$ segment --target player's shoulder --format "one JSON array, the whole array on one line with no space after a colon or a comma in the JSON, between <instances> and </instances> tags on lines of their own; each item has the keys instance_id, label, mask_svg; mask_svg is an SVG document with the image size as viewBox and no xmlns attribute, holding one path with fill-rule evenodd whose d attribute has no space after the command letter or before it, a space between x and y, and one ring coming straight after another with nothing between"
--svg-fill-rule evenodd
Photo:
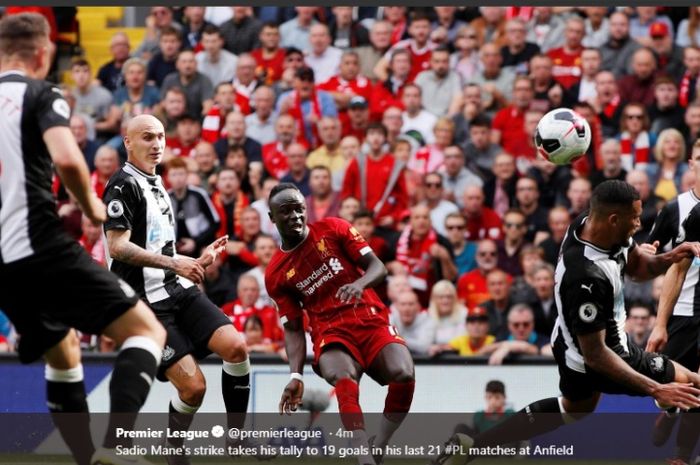
<instances>
[{"instance_id":1,"label":"player's shoulder","mask_svg":"<svg viewBox=\"0 0 700 465\"><path fill-rule=\"evenodd\" d=\"M341 218L333 217L326 217L308 226L318 235L323 236L333 234L343 234L349 231L354 234L356 231L354 227L347 221Z\"/></svg>"},{"instance_id":2,"label":"player's shoulder","mask_svg":"<svg viewBox=\"0 0 700 465\"><path fill-rule=\"evenodd\" d=\"M122 197L128 195L138 195L140 192L140 188L135 177L122 168L121 168L110 178L105 188L105 199L109 196L114 197Z\"/></svg>"}]
</instances>

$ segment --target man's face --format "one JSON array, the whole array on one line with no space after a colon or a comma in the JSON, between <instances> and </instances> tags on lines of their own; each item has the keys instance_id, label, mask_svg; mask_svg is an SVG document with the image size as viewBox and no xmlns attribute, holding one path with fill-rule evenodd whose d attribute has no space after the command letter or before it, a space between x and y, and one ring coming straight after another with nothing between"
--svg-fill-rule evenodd
<instances>
[{"instance_id":1,"label":"man's face","mask_svg":"<svg viewBox=\"0 0 700 465\"><path fill-rule=\"evenodd\" d=\"M160 50L163 55L166 59L170 59L174 58L177 53L180 49L181 43L177 36L173 35L163 35L160 39L159 44Z\"/></svg>"},{"instance_id":2,"label":"man's face","mask_svg":"<svg viewBox=\"0 0 700 465\"><path fill-rule=\"evenodd\" d=\"M254 79L256 64L255 60L249 56L240 57L237 63L236 74L237 79L242 83L246 85L250 83Z\"/></svg>"},{"instance_id":3,"label":"man's face","mask_svg":"<svg viewBox=\"0 0 700 465\"><path fill-rule=\"evenodd\" d=\"M402 118L402 114L401 110L396 107L389 107L384 113L382 118L382 122L389 132L397 134L399 133L403 123Z\"/></svg>"},{"instance_id":4,"label":"man's face","mask_svg":"<svg viewBox=\"0 0 700 465\"><path fill-rule=\"evenodd\" d=\"M516 185L516 198L519 204L523 206L528 207L536 203L539 199L539 192L537 184L533 179L525 178L521 178Z\"/></svg>"},{"instance_id":5,"label":"man's face","mask_svg":"<svg viewBox=\"0 0 700 465\"><path fill-rule=\"evenodd\" d=\"M344 79L350 81L356 79L358 75L360 70L360 66L359 62L358 57L352 54L347 54L342 57L340 65L340 76Z\"/></svg>"},{"instance_id":6,"label":"man's face","mask_svg":"<svg viewBox=\"0 0 700 465\"><path fill-rule=\"evenodd\" d=\"M176 132L177 136L182 142L191 143L199 137L200 133L200 127L199 123L193 120L189 119L185 119L180 121L179 121L176 127Z\"/></svg>"},{"instance_id":7,"label":"man's face","mask_svg":"<svg viewBox=\"0 0 700 465\"><path fill-rule=\"evenodd\" d=\"M417 206L412 209L410 217L410 223L412 230L412 232L420 237L423 237L428 234L431 228L430 211L428 208L421 206Z\"/></svg>"},{"instance_id":8,"label":"man's face","mask_svg":"<svg viewBox=\"0 0 700 465\"><path fill-rule=\"evenodd\" d=\"M510 287L507 276L505 273L497 271L489 274L486 279L487 289L492 298L497 301L506 299L509 293Z\"/></svg>"},{"instance_id":9,"label":"man's face","mask_svg":"<svg viewBox=\"0 0 700 465\"><path fill-rule=\"evenodd\" d=\"M527 341L534 330L534 316L529 312L510 312L508 319L508 330L516 341Z\"/></svg>"},{"instance_id":10,"label":"man's face","mask_svg":"<svg viewBox=\"0 0 700 465\"><path fill-rule=\"evenodd\" d=\"M186 105L186 101L183 95L173 92L168 92L164 100L164 107L166 115L172 118L180 116L185 112Z\"/></svg>"},{"instance_id":11,"label":"man's face","mask_svg":"<svg viewBox=\"0 0 700 465\"><path fill-rule=\"evenodd\" d=\"M678 91L675 85L670 83L664 83L658 84L655 88L655 97L658 107L662 109L670 108L676 105L678 97Z\"/></svg>"},{"instance_id":12,"label":"man's face","mask_svg":"<svg viewBox=\"0 0 700 465\"><path fill-rule=\"evenodd\" d=\"M90 70L88 66L78 65L74 65L71 69L71 75L73 80L78 88L86 88L90 84L91 78L90 74Z\"/></svg>"},{"instance_id":13,"label":"man's face","mask_svg":"<svg viewBox=\"0 0 700 465\"><path fill-rule=\"evenodd\" d=\"M642 50L634 54L632 64L632 68L635 75L640 79L647 79L652 76L656 68L656 64L653 56L649 51Z\"/></svg>"},{"instance_id":14,"label":"man's face","mask_svg":"<svg viewBox=\"0 0 700 465\"><path fill-rule=\"evenodd\" d=\"M505 407L505 403L506 399L504 395L500 393L485 392L485 400L487 407L487 412L499 412L503 411Z\"/></svg>"},{"instance_id":15,"label":"man's face","mask_svg":"<svg viewBox=\"0 0 700 465\"><path fill-rule=\"evenodd\" d=\"M270 201L270 219L276 226L282 238L290 240L301 240L305 234L307 217L305 200L299 191L291 189L287 189L277 193Z\"/></svg>"},{"instance_id":16,"label":"man's face","mask_svg":"<svg viewBox=\"0 0 700 465\"><path fill-rule=\"evenodd\" d=\"M445 227L447 231L447 237L449 241L453 246L457 246L462 245L465 241L465 233L466 223L463 218L454 217L450 217L445 220Z\"/></svg>"},{"instance_id":17,"label":"man's face","mask_svg":"<svg viewBox=\"0 0 700 465\"><path fill-rule=\"evenodd\" d=\"M126 86L130 88L135 89L142 87L145 83L145 69L141 66L137 64L132 64L129 68L125 70L125 74L124 74Z\"/></svg>"},{"instance_id":18,"label":"man's face","mask_svg":"<svg viewBox=\"0 0 700 465\"><path fill-rule=\"evenodd\" d=\"M550 59L542 57L538 57L531 60L530 73L533 79L539 82L546 82L550 80L552 76L552 63Z\"/></svg>"},{"instance_id":19,"label":"man's face","mask_svg":"<svg viewBox=\"0 0 700 465\"><path fill-rule=\"evenodd\" d=\"M516 169L514 160L512 156L508 155L500 155L496 157L492 170L497 179L505 181L511 178L515 173Z\"/></svg>"},{"instance_id":20,"label":"man's face","mask_svg":"<svg viewBox=\"0 0 700 465\"><path fill-rule=\"evenodd\" d=\"M601 146L601 157L603 164L604 168L611 172L615 172L619 168L621 164L621 155L619 150L619 146L615 144L606 144Z\"/></svg>"},{"instance_id":21,"label":"man's face","mask_svg":"<svg viewBox=\"0 0 700 465\"><path fill-rule=\"evenodd\" d=\"M568 47L573 49L577 49L581 46L581 42L585 34L585 28L584 23L577 21L571 21L566 24L565 30L565 39Z\"/></svg>"},{"instance_id":22,"label":"man's face","mask_svg":"<svg viewBox=\"0 0 700 465\"><path fill-rule=\"evenodd\" d=\"M119 168L119 161L118 156L115 152L111 151L99 152L99 150L95 158L95 168L98 173L103 176L108 178L112 176Z\"/></svg>"},{"instance_id":23,"label":"man's face","mask_svg":"<svg viewBox=\"0 0 700 465\"><path fill-rule=\"evenodd\" d=\"M373 235L374 229L374 225L371 219L366 217L362 217L354 220L352 224L361 235L367 240Z\"/></svg>"},{"instance_id":24,"label":"man's face","mask_svg":"<svg viewBox=\"0 0 700 465\"><path fill-rule=\"evenodd\" d=\"M306 79L294 78L294 87L298 94L301 100L306 100L310 99L314 88L314 82Z\"/></svg>"},{"instance_id":25,"label":"man's face","mask_svg":"<svg viewBox=\"0 0 700 465\"><path fill-rule=\"evenodd\" d=\"M617 87L613 73L603 72L596 75L595 80L595 85L598 96L608 101L614 97L617 93Z\"/></svg>"},{"instance_id":26,"label":"man's face","mask_svg":"<svg viewBox=\"0 0 700 465\"><path fill-rule=\"evenodd\" d=\"M312 194L316 194L324 196L330 193L331 189L331 177L328 171L320 169L315 169L310 173L309 184Z\"/></svg>"},{"instance_id":27,"label":"man's face","mask_svg":"<svg viewBox=\"0 0 700 465\"><path fill-rule=\"evenodd\" d=\"M256 240L254 248L254 254L258 260L259 264L263 266L267 266L276 251L276 244L274 240L268 237L261 237Z\"/></svg>"},{"instance_id":28,"label":"man's face","mask_svg":"<svg viewBox=\"0 0 700 465\"><path fill-rule=\"evenodd\" d=\"M622 209L618 214L618 220L617 224L618 238L617 245L624 246L628 244L630 238L638 231L641 226L642 203L640 199L633 202L633 203L631 208Z\"/></svg>"},{"instance_id":29,"label":"man's face","mask_svg":"<svg viewBox=\"0 0 700 465\"><path fill-rule=\"evenodd\" d=\"M402 325L410 326L415 320L417 315L420 310L420 305L416 296L413 292L405 292L399 295L396 305Z\"/></svg>"},{"instance_id":30,"label":"man's face","mask_svg":"<svg viewBox=\"0 0 700 465\"><path fill-rule=\"evenodd\" d=\"M692 48L685 48L684 51L684 57L683 61L684 65L687 69L692 75L697 75L700 71L700 51L696 50Z\"/></svg>"},{"instance_id":31,"label":"man's face","mask_svg":"<svg viewBox=\"0 0 700 465\"><path fill-rule=\"evenodd\" d=\"M526 29L525 25L517 21L509 21L506 26L506 39L509 45L516 47L520 47L525 43L526 33Z\"/></svg>"},{"instance_id":32,"label":"man's face","mask_svg":"<svg viewBox=\"0 0 700 465\"><path fill-rule=\"evenodd\" d=\"M597 51L589 50L584 50L581 56L581 60L582 74L586 76L594 76L600 69L601 63L601 59L600 55Z\"/></svg>"},{"instance_id":33,"label":"man's face","mask_svg":"<svg viewBox=\"0 0 700 465\"><path fill-rule=\"evenodd\" d=\"M127 59L129 55L130 50L130 46L129 41L127 36L123 35L115 35L112 40L110 44L110 51L113 57L117 61L123 61Z\"/></svg>"},{"instance_id":34,"label":"man's face","mask_svg":"<svg viewBox=\"0 0 700 465\"><path fill-rule=\"evenodd\" d=\"M419 44L423 44L427 41L430 31L431 26L428 20L420 19L422 20L412 21L409 27L409 35Z\"/></svg>"},{"instance_id":35,"label":"man's face","mask_svg":"<svg viewBox=\"0 0 700 465\"><path fill-rule=\"evenodd\" d=\"M295 123L294 119L288 116L280 116L275 124L275 128L278 141L285 145L289 144L293 141L295 134Z\"/></svg>"},{"instance_id":36,"label":"man's face","mask_svg":"<svg viewBox=\"0 0 700 465\"><path fill-rule=\"evenodd\" d=\"M274 96L272 91L266 88L260 88L255 92L254 97L254 102L257 113L264 115L269 115L272 111L274 103Z\"/></svg>"},{"instance_id":37,"label":"man's face","mask_svg":"<svg viewBox=\"0 0 700 465\"><path fill-rule=\"evenodd\" d=\"M315 54L322 54L328 47L330 45L331 39L325 26L319 24L312 27L310 31L309 40L312 49Z\"/></svg>"},{"instance_id":38,"label":"man's face","mask_svg":"<svg viewBox=\"0 0 700 465\"><path fill-rule=\"evenodd\" d=\"M465 190L464 197L464 205L465 211L469 214L479 214L482 210L484 198L483 192L477 188L469 188Z\"/></svg>"},{"instance_id":39,"label":"man's face","mask_svg":"<svg viewBox=\"0 0 700 465\"><path fill-rule=\"evenodd\" d=\"M155 20L155 24L156 28L162 28L171 24L172 20L172 12L169 8L165 7L153 7L151 10L151 14Z\"/></svg>"},{"instance_id":40,"label":"man's face","mask_svg":"<svg viewBox=\"0 0 700 465\"><path fill-rule=\"evenodd\" d=\"M319 136L324 144L325 145L335 147L339 143L341 134L340 125L337 120L324 119L318 124Z\"/></svg>"},{"instance_id":41,"label":"man's face","mask_svg":"<svg viewBox=\"0 0 700 465\"><path fill-rule=\"evenodd\" d=\"M488 241L482 241L477 248L476 261L479 269L485 273L494 269L497 265L497 249L495 243Z\"/></svg>"},{"instance_id":42,"label":"man's face","mask_svg":"<svg viewBox=\"0 0 700 465\"><path fill-rule=\"evenodd\" d=\"M471 141L476 148L482 150L486 148L490 145L490 131L488 127L484 126L470 126L469 130L470 136Z\"/></svg>"},{"instance_id":43,"label":"man's face","mask_svg":"<svg viewBox=\"0 0 700 465\"><path fill-rule=\"evenodd\" d=\"M238 286L238 295L242 305L245 307L249 307L254 305L257 300L259 296L259 287L257 281L253 279L240 279Z\"/></svg>"},{"instance_id":44,"label":"man's face","mask_svg":"<svg viewBox=\"0 0 700 465\"><path fill-rule=\"evenodd\" d=\"M404 91L402 100L405 107L408 112L413 113L419 111L421 107L421 96L420 92L417 88L412 86L413 87L407 87Z\"/></svg>"},{"instance_id":45,"label":"man's face","mask_svg":"<svg viewBox=\"0 0 700 465\"><path fill-rule=\"evenodd\" d=\"M522 79L518 79L514 85L513 94L513 102L515 106L521 109L525 109L528 108L534 97L534 92L531 84L528 80Z\"/></svg>"},{"instance_id":46,"label":"man's face","mask_svg":"<svg viewBox=\"0 0 700 465\"><path fill-rule=\"evenodd\" d=\"M467 318L467 332L471 339L480 339L485 337L488 335L489 325L488 316L480 316L478 317L471 317Z\"/></svg>"},{"instance_id":47,"label":"man's face","mask_svg":"<svg viewBox=\"0 0 700 465\"><path fill-rule=\"evenodd\" d=\"M549 228L552 232L554 238L559 241L563 238L570 223L570 217L568 213L564 211L558 210L550 213L548 220L548 224Z\"/></svg>"},{"instance_id":48,"label":"man's face","mask_svg":"<svg viewBox=\"0 0 700 465\"><path fill-rule=\"evenodd\" d=\"M650 317L648 309L641 307L631 307L628 312L628 319L627 317L630 332L644 334L649 328L649 321Z\"/></svg>"},{"instance_id":49,"label":"man's face","mask_svg":"<svg viewBox=\"0 0 700 465\"><path fill-rule=\"evenodd\" d=\"M372 152L376 153L380 152L385 142L385 136L381 131L377 130L369 130L366 136L366 140Z\"/></svg>"},{"instance_id":50,"label":"man's face","mask_svg":"<svg viewBox=\"0 0 700 465\"><path fill-rule=\"evenodd\" d=\"M278 48L280 41L280 36L279 29L266 26L262 28L260 35L260 41L263 48L270 50L274 50Z\"/></svg>"},{"instance_id":51,"label":"man's face","mask_svg":"<svg viewBox=\"0 0 700 465\"><path fill-rule=\"evenodd\" d=\"M372 27L370 31L370 41L373 46L379 50L383 50L389 47L391 42L391 34L392 30L390 24L383 22L377 22Z\"/></svg>"},{"instance_id":52,"label":"man's face","mask_svg":"<svg viewBox=\"0 0 700 465\"><path fill-rule=\"evenodd\" d=\"M141 124L133 128L131 132L128 132L124 142L130 157L143 171L150 172L154 171L156 166L162 161L163 153L165 146L165 133L162 124L154 118L149 118Z\"/></svg>"},{"instance_id":53,"label":"man's face","mask_svg":"<svg viewBox=\"0 0 700 465\"><path fill-rule=\"evenodd\" d=\"M220 85L214 96L215 103L227 111L229 111L233 108L235 101L235 95L234 91L233 86L229 84Z\"/></svg>"},{"instance_id":54,"label":"man's face","mask_svg":"<svg viewBox=\"0 0 700 465\"><path fill-rule=\"evenodd\" d=\"M443 188L442 177L438 174L431 173L425 176L424 182L425 192L426 199L430 201L439 201L443 196Z\"/></svg>"},{"instance_id":55,"label":"man's face","mask_svg":"<svg viewBox=\"0 0 700 465\"><path fill-rule=\"evenodd\" d=\"M302 67L304 63L303 55L295 53L285 56L283 67L285 69L291 69L296 70Z\"/></svg>"},{"instance_id":56,"label":"man's face","mask_svg":"<svg viewBox=\"0 0 700 465\"><path fill-rule=\"evenodd\" d=\"M287 159L290 170L294 172L299 172L304 170L306 159L306 152L303 146L299 144L294 144L290 146L287 152Z\"/></svg>"},{"instance_id":57,"label":"man's face","mask_svg":"<svg viewBox=\"0 0 700 465\"><path fill-rule=\"evenodd\" d=\"M70 120L70 129L73 134L78 145L81 145L86 142L87 138L87 129L85 124L81 117L72 116Z\"/></svg>"},{"instance_id":58,"label":"man's face","mask_svg":"<svg viewBox=\"0 0 700 465\"><path fill-rule=\"evenodd\" d=\"M222 194L226 196L231 196L237 194L240 187L240 183L238 177L233 170L225 170L220 173L218 177L216 186L218 191Z\"/></svg>"},{"instance_id":59,"label":"man's face","mask_svg":"<svg viewBox=\"0 0 700 465\"><path fill-rule=\"evenodd\" d=\"M524 216L516 213L510 213L505 215L503 225L505 236L507 240L515 241L519 241L523 239L527 231L527 225Z\"/></svg>"},{"instance_id":60,"label":"man's face","mask_svg":"<svg viewBox=\"0 0 700 465\"><path fill-rule=\"evenodd\" d=\"M198 165L200 171L207 173L211 171L214 167L216 162L217 156L213 148L214 147L203 146L205 145L199 145L196 149L194 154L194 158Z\"/></svg>"},{"instance_id":61,"label":"man's face","mask_svg":"<svg viewBox=\"0 0 700 465\"><path fill-rule=\"evenodd\" d=\"M260 232L260 217L258 212L254 210L247 210L242 213L240 217L241 227L244 233L249 236L254 236Z\"/></svg>"},{"instance_id":62,"label":"man's face","mask_svg":"<svg viewBox=\"0 0 700 465\"><path fill-rule=\"evenodd\" d=\"M693 148L691 154L690 160L688 162L689 167L695 175L695 179L698 180L700 179L700 148Z\"/></svg>"},{"instance_id":63,"label":"man's face","mask_svg":"<svg viewBox=\"0 0 700 465\"><path fill-rule=\"evenodd\" d=\"M537 295L539 299L544 300L548 300L553 296L554 288L554 277L551 272L547 269L539 269L534 275L534 288Z\"/></svg>"},{"instance_id":64,"label":"man's face","mask_svg":"<svg viewBox=\"0 0 700 465\"><path fill-rule=\"evenodd\" d=\"M405 53L400 53L393 57L392 56L391 65L392 75L400 79L406 79L410 71L411 67L411 60L409 55Z\"/></svg>"},{"instance_id":65,"label":"man's face","mask_svg":"<svg viewBox=\"0 0 700 465\"><path fill-rule=\"evenodd\" d=\"M567 195L571 203L573 210L577 212L580 212L586 209L591 196L591 188L589 183L577 180L571 182Z\"/></svg>"},{"instance_id":66,"label":"man's face","mask_svg":"<svg viewBox=\"0 0 700 465\"><path fill-rule=\"evenodd\" d=\"M352 7L335 7L332 9L337 25L344 27L348 27L352 22Z\"/></svg>"},{"instance_id":67,"label":"man's face","mask_svg":"<svg viewBox=\"0 0 700 465\"><path fill-rule=\"evenodd\" d=\"M499 48L495 45L489 43L484 45L481 50L481 59L483 66L484 70L492 73L497 72L500 70L502 59Z\"/></svg>"},{"instance_id":68,"label":"man's face","mask_svg":"<svg viewBox=\"0 0 700 465\"><path fill-rule=\"evenodd\" d=\"M234 139L241 139L245 137L246 126L244 116L240 113L235 112L227 114L225 128L229 136Z\"/></svg>"},{"instance_id":69,"label":"man's face","mask_svg":"<svg viewBox=\"0 0 700 465\"><path fill-rule=\"evenodd\" d=\"M197 71L197 66L194 54L188 51L189 52L184 52L179 55L176 63L176 67L179 73L186 77L190 77L194 75Z\"/></svg>"},{"instance_id":70,"label":"man's face","mask_svg":"<svg viewBox=\"0 0 700 465\"><path fill-rule=\"evenodd\" d=\"M187 184L187 170L184 168L172 168L168 170L167 177L168 181L170 185L173 189L178 190L183 189Z\"/></svg>"},{"instance_id":71,"label":"man's face","mask_svg":"<svg viewBox=\"0 0 700 465\"><path fill-rule=\"evenodd\" d=\"M454 147L450 147L444 151L444 157L445 169L448 174L453 176L457 174L461 170L464 165L464 156L458 148Z\"/></svg>"},{"instance_id":72,"label":"man's face","mask_svg":"<svg viewBox=\"0 0 700 465\"><path fill-rule=\"evenodd\" d=\"M445 78L449 71L449 53L441 51L439 52L433 52L431 56L430 62L430 66L432 70L438 78Z\"/></svg>"},{"instance_id":73,"label":"man's face","mask_svg":"<svg viewBox=\"0 0 700 465\"><path fill-rule=\"evenodd\" d=\"M203 33L201 42L204 49L208 54L215 54L219 52L223 47L224 43L222 37L218 34L214 33L214 34Z\"/></svg>"},{"instance_id":74,"label":"man's face","mask_svg":"<svg viewBox=\"0 0 700 465\"><path fill-rule=\"evenodd\" d=\"M609 20L610 34L611 38L618 40L623 39L627 37L629 32L629 22L625 14L619 13L621 14L613 14Z\"/></svg>"},{"instance_id":75,"label":"man's face","mask_svg":"<svg viewBox=\"0 0 700 465\"><path fill-rule=\"evenodd\" d=\"M700 107L689 106L685 114L685 121L688 126L695 129L700 128Z\"/></svg>"}]
</instances>

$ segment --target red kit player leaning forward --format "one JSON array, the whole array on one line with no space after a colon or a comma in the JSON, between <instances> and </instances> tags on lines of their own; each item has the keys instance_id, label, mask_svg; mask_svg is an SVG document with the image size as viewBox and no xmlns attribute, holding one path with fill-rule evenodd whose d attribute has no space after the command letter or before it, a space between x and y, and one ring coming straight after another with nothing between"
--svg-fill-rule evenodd
<instances>
[{"instance_id":1,"label":"red kit player leaning forward","mask_svg":"<svg viewBox=\"0 0 700 465\"><path fill-rule=\"evenodd\" d=\"M327 218L310 225L306 223L306 204L303 196L293 183L281 183L272 190L269 197L270 217L280 233L282 246L268 266L265 277L267 290L276 303L284 327L291 377L281 397L280 413L294 411L301 402L304 387L302 375L306 351L303 311L308 314L314 348L314 370L335 388L342 422L345 429L353 432L354 442L358 445L367 443L359 397L358 381L364 372L382 385L389 385L380 430L372 442L374 446L384 448L410 408L414 390L414 367L412 358L404 342L388 323L388 311L372 288L384 280L387 270L362 237L346 220ZM382 457L366 455L358 458L362 465L373 464Z\"/></svg>"}]
</instances>

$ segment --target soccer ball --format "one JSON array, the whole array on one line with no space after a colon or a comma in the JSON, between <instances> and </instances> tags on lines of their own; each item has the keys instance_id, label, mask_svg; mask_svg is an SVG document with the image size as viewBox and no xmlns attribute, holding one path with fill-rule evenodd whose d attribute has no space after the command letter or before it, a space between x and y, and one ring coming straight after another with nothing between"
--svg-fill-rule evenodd
<instances>
[{"instance_id":1,"label":"soccer ball","mask_svg":"<svg viewBox=\"0 0 700 465\"><path fill-rule=\"evenodd\" d=\"M591 138L591 132L588 122L581 116L569 108L559 108L546 113L539 122L535 134L535 145L539 153L547 160L558 165L566 165L585 154L590 144Z\"/></svg>"}]
</instances>

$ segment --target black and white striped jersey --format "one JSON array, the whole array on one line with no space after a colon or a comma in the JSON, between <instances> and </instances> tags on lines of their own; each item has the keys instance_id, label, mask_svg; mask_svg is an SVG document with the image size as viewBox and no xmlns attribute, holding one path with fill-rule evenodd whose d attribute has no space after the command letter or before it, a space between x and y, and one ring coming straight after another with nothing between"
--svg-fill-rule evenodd
<instances>
[{"instance_id":1,"label":"black and white striped jersey","mask_svg":"<svg viewBox=\"0 0 700 465\"><path fill-rule=\"evenodd\" d=\"M580 215L570 226L564 239L555 274L555 299L558 315L553 332L554 349L565 356L566 365L573 370L584 373L586 369L577 336L605 330L605 345L623 358L629 354L628 342L624 327L626 318L623 290L624 285L623 276L629 250L636 245L631 239L629 245L615 250L603 250L588 242L580 239L579 235L587 216Z\"/></svg>"},{"instance_id":2,"label":"black and white striped jersey","mask_svg":"<svg viewBox=\"0 0 700 465\"><path fill-rule=\"evenodd\" d=\"M104 231L119 229L131 231L130 242L150 252L175 257L175 225L170 198L162 183L160 176L147 174L128 162L109 181L105 189L103 200L107 206L107 220L104 225ZM169 289L178 289L167 285L179 283L186 288L194 284L190 281L177 275L172 271L155 268L134 266L112 258L106 246L108 267L128 283L144 298L152 304L170 297Z\"/></svg>"},{"instance_id":3,"label":"black and white striped jersey","mask_svg":"<svg viewBox=\"0 0 700 465\"><path fill-rule=\"evenodd\" d=\"M220 225L220 218L214 207L208 194L205 190L195 186L186 186L185 196L179 200L172 189L169 193L174 212L176 224L176 236L177 240L184 238L190 238L194 240L196 245L196 253L201 248L206 246L213 242Z\"/></svg>"},{"instance_id":4,"label":"black and white striped jersey","mask_svg":"<svg viewBox=\"0 0 700 465\"><path fill-rule=\"evenodd\" d=\"M659 213L653 227L648 240L651 243L658 240L660 244L659 250L664 249L668 246L673 247L687 240L692 241L700 240L700 234L684 224L688 221L690 214L700 201L692 189L681 194L675 199L665 205ZM700 315L700 268L692 265L688 270L678 299L673 311L674 316L687 316ZM700 224L693 220L694 228Z\"/></svg>"},{"instance_id":5,"label":"black and white striped jersey","mask_svg":"<svg viewBox=\"0 0 700 465\"><path fill-rule=\"evenodd\" d=\"M17 71L8 71L0 74L0 266L8 264L65 246L72 241L64 231L56 211L56 205L51 189L53 166L51 158L43 139L44 132L51 128L59 126L69 127L70 107L63 98L60 89L47 82L32 79Z\"/></svg>"}]
</instances>

